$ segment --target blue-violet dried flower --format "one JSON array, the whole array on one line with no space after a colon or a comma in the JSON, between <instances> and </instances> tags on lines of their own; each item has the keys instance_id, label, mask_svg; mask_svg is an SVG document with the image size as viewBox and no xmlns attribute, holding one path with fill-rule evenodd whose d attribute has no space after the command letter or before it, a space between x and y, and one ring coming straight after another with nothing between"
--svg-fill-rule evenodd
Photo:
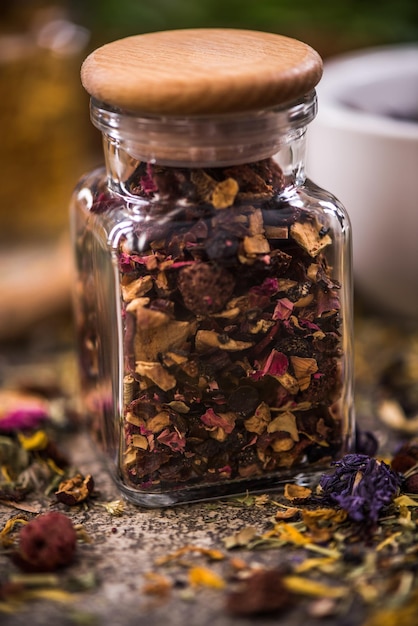
<instances>
[{"instance_id":1,"label":"blue-violet dried flower","mask_svg":"<svg viewBox=\"0 0 418 626\"><path fill-rule=\"evenodd\" d=\"M339 461L333 463L336 468L332 475L324 474L321 478L319 483L322 495L339 504L354 521L362 522L367 521L376 522L382 508L390 503L400 488L401 477L385 463L367 455L359 454L347 454Z\"/></svg>"}]
</instances>

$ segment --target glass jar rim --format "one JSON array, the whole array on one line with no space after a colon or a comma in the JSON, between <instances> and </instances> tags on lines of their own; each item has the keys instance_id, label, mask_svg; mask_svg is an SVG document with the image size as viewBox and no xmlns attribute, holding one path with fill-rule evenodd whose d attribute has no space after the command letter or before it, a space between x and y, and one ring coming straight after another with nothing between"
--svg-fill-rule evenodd
<instances>
[{"instance_id":1,"label":"glass jar rim","mask_svg":"<svg viewBox=\"0 0 418 626\"><path fill-rule=\"evenodd\" d=\"M142 115L135 112L118 109L92 98L90 106L92 124L135 159L167 165L200 167L209 165L224 166L249 162L272 156L282 147L304 132L305 126L313 120L317 112L317 91L313 90L301 98L286 104L265 109L246 112L199 116L188 116Z\"/></svg>"}]
</instances>

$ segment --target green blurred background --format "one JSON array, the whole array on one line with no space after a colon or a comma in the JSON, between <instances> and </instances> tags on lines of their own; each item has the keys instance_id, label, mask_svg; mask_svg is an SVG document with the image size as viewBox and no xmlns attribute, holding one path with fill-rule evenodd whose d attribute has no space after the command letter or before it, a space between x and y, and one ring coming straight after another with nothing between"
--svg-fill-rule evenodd
<instances>
[{"instance_id":1,"label":"green blurred background","mask_svg":"<svg viewBox=\"0 0 418 626\"><path fill-rule=\"evenodd\" d=\"M195 0L79 0L72 5L79 19L90 28L96 41L132 34L136 32L163 29L203 26L251 28L278 32L300 38L313 45L324 55L355 47L418 39L418 3L414 0Z\"/></svg>"},{"instance_id":2,"label":"green blurred background","mask_svg":"<svg viewBox=\"0 0 418 626\"><path fill-rule=\"evenodd\" d=\"M69 297L71 255L68 240L68 204L73 187L82 174L96 166L102 159L100 135L89 122L88 98L81 86L79 76L80 65L90 51L108 41L137 33L174 28L197 27L237 27L272 31L299 38L313 46L325 59L349 50L418 40L418 0L0 0L0 126L3 132L0 147L0 338L14 336L59 309L68 307ZM28 303L23 307L18 305L23 299Z\"/></svg>"},{"instance_id":3,"label":"green blurred background","mask_svg":"<svg viewBox=\"0 0 418 626\"><path fill-rule=\"evenodd\" d=\"M359 47L418 40L418 3L414 0L54 0L0 0L0 27L3 32L27 27L36 12L47 7L61 8L75 21L90 30L92 48L113 39L142 32L174 28L201 27L235 27L267 30L301 38L315 47L324 56Z\"/></svg>"}]
</instances>

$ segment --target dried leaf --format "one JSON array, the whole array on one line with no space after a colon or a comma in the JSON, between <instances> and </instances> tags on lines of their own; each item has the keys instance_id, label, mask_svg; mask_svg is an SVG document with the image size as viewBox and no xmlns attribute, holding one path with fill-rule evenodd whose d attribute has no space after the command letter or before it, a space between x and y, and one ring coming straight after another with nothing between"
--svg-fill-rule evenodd
<instances>
[{"instance_id":1,"label":"dried leaf","mask_svg":"<svg viewBox=\"0 0 418 626\"><path fill-rule=\"evenodd\" d=\"M295 507L287 507L284 509L279 509L275 514L275 520L279 521L281 520L290 519L296 516L300 511L300 509Z\"/></svg>"},{"instance_id":2,"label":"dried leaf","mask_svg":"<svg viewBox=\"0 0 418 626\"><path fill-rule=\"evenodd\" d=\"M296 500L309 498L312 494L312 490L306 487L292 483L286 483L284 489L284 494L285 498L291 501Z\"/></svg>"},{"instance_id":3,"label":"dried leaf","mask_svg":"<svg viewBox=\"0 0 418 626\"><path fill-rule=\"evenodd\" d=\"M381 551L386 547L390 545L396 544L398 538L402 536L402 531L398 531L388 536L375 547L376 552L380 552Z\"/></svg>"},{"instance_id":4,"label":"dried leaf","mask_svg":"<svg viewBox=\"0 0 418 626\"><path fill-rule=\"evenodd\" d=\"M156 434L160 432L170 425L171 421L170 418L170 414L166 411L162 411L146 421L146 429L152 433Z\"/></svg>"},{"instance_id":5,"label":"dried leaf","mask_svg":"<svg viewBox=\"0 0 418 626\"><path fill-rule=\"evenodd\" d=\"M292 364L295 376L298 381L301 391L306 390L309 386L311 382L311 376L318 371L318 367L316 359L311 358L305 358L297 356L291 356L290 360Z\"/></svg>"},{"instance_id":6,"label":"dried leaf","mask_svg":"<svg viewBox=\"0 0 418 626\"><path fill-rule=\"evenodd\" d=\"M144 296L153 286L153 281L151 275L147 275L138 278L126 284L121 284L122 297L125 302L130 302L135 299Z\"/></svg>"},{"instance_id":7,"label":"dried leaf","mask_svg":"<svg viewBox=\"0 0 418 626\"><path fill-rule=\"evenodd\" d=\"M239 351L247 349L253 346L253 342L239 341L240 340L235 341L226 335L221 335L213 331L207 330L199 330L196 334L195 343L197 352L204 352L209 348L216 348L227 351Z\"/></svg>"},{"instance_id":8,"label":"dried leaf","mask_svg":"<svg viewBox=\"0 0 418 626\"><path fill-rule=\"evenodd\" d=\"M244 421L244 424L247 431L261 435L267 429L271 419L271 414L269 406L263 401L257 408L254 415Z\"/></svg>"},{"instance_id":9,"label":"dried leaf","mask_svg":"<svg viewBox=\"0 0 418 626\"><path fill-rule=\"evenodd\" d=\"M149 572L145 574L147 582L143 585L142 590L144 594L157 596L162 597L167 597L170 593L173 585L169 578L158 573L153 572Z\"/></svg>"},{"instance_id":10,"label":"dried leaf","mask_svg":"<svg viewBox=\"0 0 418 626\"><path fill-rule=\"evenodd\" d=\"M246 547L257 535L257 529L251 526L247 526L242 529L238 532L223 539L224 544L226 549L232 549L238 547Z\"/></svg>"},{"instance_id":11,"label":"dried leaf","mask_svg":"<svg viewBox=\"0 0 418 626\"><path fill-rule=\"evenodd\" d=\"M123 500L115 500L105 503L100 503L100 506L104 507L109 514L115 516L122 516L125 509L125 504Z\"/></svg>"},{"instance_id":12,"label":"dried leaf","mask_svg":"<svg viewBox=\"0 0 418 626\"><path fill-rule=\"evenodd\" d=\"M296 418L294 414L290 412L284 412L279 415L268 424L267 431L269 433L280 432L280 431L288 433L291 437L294 442L299 441L299 433L296 421Z\"/></svg>"},{"instance_id":13,"label":"dried leaf","mask_svg":"<svg viewBox=\"0 0 418 626\"><path fill-rule=\"evenodd\" d=\"M143 450L147 450L149 446L148 439L143 435L138 434L134 434L131 438L131 442L133 447L138 448Z\"/></svg>"},{"instance_id":14,"label":"dried leaf","mask_svg":"<svg viewBox=\"0 0 418 626\"><path fill-rule=\"evenodd\" d=\"M167 353L176 349L182 349L190 336L193 334L196 325L192 322L171 320L169 316L160 311L148 309L143 301L148 299L139 299L141 301L132 312L135 314L137 321L134 345L135 356L138 361L147 361L154 362L158 359L158 355ZM132 309L136 301L132 301L127 307L127 311Z\"/></svg>"},{"instance_id":15,"label":"dried leaf","mask_svg":"<svg viewBox=\"0 0 418 626\"><path fill-rule=\"evenodd\" d=\"M205 548L203 547L191 545L186 545L172 553L162 557L159 557L156 561L156 565L163 565L177 560L188 554L192 554L193 553L205 556L212 560L222 560L226 557L222 552L216 549Z\"/></svg>"},{"instance_id":16,"label":"dried leaf","mask_svg":"<svg viewBox=\"0 0 418 626\"><path fill-rule=\"evenodd\" d=\"M165 369L161 364L157 362L137 361L135 365L135 371L139 374L148 378L164 391L167 391L176 386L176 378Z\"/></svg>"}]
</instances>

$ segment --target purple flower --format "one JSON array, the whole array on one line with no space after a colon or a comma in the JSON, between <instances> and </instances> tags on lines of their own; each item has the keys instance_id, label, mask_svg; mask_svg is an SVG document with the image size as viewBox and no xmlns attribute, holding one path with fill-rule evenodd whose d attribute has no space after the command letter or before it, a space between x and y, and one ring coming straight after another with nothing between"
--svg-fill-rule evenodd
<instances>
[{"instance_id":1,"label":"purple flower","mask_svg":"<svg viewBox=\"0 0 418 626\"><path fill-rule=\"evenodd\" d=\"M354 521L362 522L367 521L376 522L381 509L390 503L400 487L401 480L399 475L383 462L363 454L347 454L341 460L334 463L336 469L332 475L325 474L321 477L319 485L322 491L322 496L340 505Z\"/></svg>"},{"instance_id":2,"label":"purple flower","mask_svg":"<svg viewBox=\"0 0 418 626\"><path fill-rule=\"evenodd\" d=\"M21 393L17 391L2 390L0 394L0 432L5 432L36 429L41 423L49 418L49 413L47 404L40 398Z\"/></svg>"}]
</instances>

